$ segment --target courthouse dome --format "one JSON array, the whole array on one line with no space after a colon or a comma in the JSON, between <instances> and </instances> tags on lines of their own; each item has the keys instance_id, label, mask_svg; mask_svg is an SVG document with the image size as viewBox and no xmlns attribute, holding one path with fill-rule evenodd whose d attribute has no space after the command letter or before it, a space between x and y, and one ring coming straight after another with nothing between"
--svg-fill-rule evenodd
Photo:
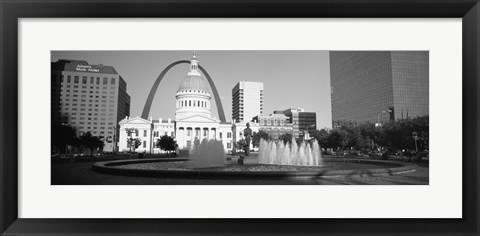
<instances>
[{"instance_id":1,"label":"courthouse dome","mask_svg":"<svg viewBox=\"0 0 480 236\"><path fill-rule=\"evenodd\" d=\"M184 91L189 92L189 91L204 92L209 93L209 87L208 83L205 78L195 75L187 75L180 84L177 91L178 92Z\"/></svg>"},{"instance_id":2,"label":"courthouse dome","mask_svg":"<svg viewBox=\"0 0 480 236\"><path fill-rule=\"evenodd\" d=\"M192 59L191 58L190 70L187 75L180 84L179 88L178 88L177 92L202 92L209 93L209 87L208 83L205 78L203 78L199 70L198 60L197 60L195 52L194 53Z\"/></svg>"}]
</instances>

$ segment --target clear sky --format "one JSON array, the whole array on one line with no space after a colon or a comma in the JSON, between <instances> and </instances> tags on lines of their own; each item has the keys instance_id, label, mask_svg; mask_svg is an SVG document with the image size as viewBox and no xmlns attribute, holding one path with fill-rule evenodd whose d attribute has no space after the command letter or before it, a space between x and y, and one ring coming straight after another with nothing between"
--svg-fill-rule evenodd
<instances>
[{"instance_id":1,"label":"clear sky","mask_svg":"<svg viewBox=\"0 0 480 236\"><path fill-rule=\"evenodd\" d=\"M232 88L241 80L264 82L264 115L272 114L274 110L284 110L290 108L303 107L307 111L314 111L317 115L317 128L331 127L330 73L328 51L196 51L199 64L206 69L214 82L220 95L227 121L231 121L232 111ZM165 67L177 60L190 60L194 51L53 51L51 55L51 61L62 59L86 60L90 64L101 64L113 66L127 83L127 92L131 97L131 109L130 113L131 117L141 116L146 99L155 80ZM162 118L174 118L175 110L175 94L180 83L187 74L189 68L188 64L181 64L174 67L166 74L157 91L149 114L155 119ZM212 100L212 115L218 118L215 104Z\"/></svg>"}]
</instances>

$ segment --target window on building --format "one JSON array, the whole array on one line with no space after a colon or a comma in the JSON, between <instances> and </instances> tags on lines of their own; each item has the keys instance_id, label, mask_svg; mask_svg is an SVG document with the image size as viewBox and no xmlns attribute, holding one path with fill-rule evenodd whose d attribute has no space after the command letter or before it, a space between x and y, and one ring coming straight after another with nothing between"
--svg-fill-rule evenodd
<instances>
[{"instance_id":1,"label":"window on building","mask_svg":"<svg viewBox=\"0 0 480 236\"><path fill-rule=\"evenodd\" d=\"M146 141L143 141L143 148L146 148Z\"/></svg>"},{"instance_id":2,"label":"window on building","mask_svg":"<svg viewBox=\"0 0 480 236\"><path fill-rule=\"evenodd\" d=\"M79 83L79 76L74 76L74 83L77 84Z\"/></svg>"},{"instance_id":3,"label":"window on building","mask_svg":"<svg viewBox=\"0 0 480 236\"><path fill-rule=\"evenodd\" d=\"M227 143L227 148L230 149L231 147L231 143Z\"/></svg>"},{"instance_id":4,"label":"window on building","mask_svg":"<svg viewBox=\"0 0 480 236\"><path fill-rule=\"evenodd\" d=\"M103 80L103 85L108 85L108 78L104 77Z\"/></svg>"},{"instance_id":5,"label":"window on building","mask_svg":"<svg viewBox=\"0 0 480 236\"><path fill-rule=\"evenodd\" d=\"M203 136L207 136L207 130L204 129L203 132L204 130L203 135Z\"/></svg>"},{"instance_id":6,"label":"window on building","mask_svg":"<svg viewBox=\"0 0 480 236\"><path fill-rule=\"evenodd\" d=\"M139 130L135 130L135 134L137 138L139 135Z\"/></svg>"},{"instance_id":7,"label":"window on building","mask_svg":"<svg viewBox=\"0 0 480 236\"><path fill-rule=\"evenodd\" d=\"M82 79L82 84L87 84L87 76L83 76Z\"/></svg>"},{"instance_id":8,"label":"window on building","mask_svg":"<svg viewBox=\"0 0 480 236\"><path fill-rule=\"evenodd\" d=\"M145 137L147 137L147 130L144 130L143 135Z\"/></svg>"},{"instance_id":9,"label":"window on building","mask_svg":"<svg viewBox=\"0 0 480 236\"><path fill-rule=\"evenodd\" d=\"M227 138L231 138L231 132L227 132Z\"/></svg>"},{"instance_id":10,"label":"window on building","mask_svg":"<svg viewBox=\"0 0 480 236\"><path fill-rule=\"evenodd\" d=\"M94 77L90 77L90 84L94 84ZM94 88L92 87L91 87L92 89Z\"/></svg>"},{"instance_id":11,"label":"window on building","mask_svg":"<svg viewBox=\"0 0 480 236\"><path fill-rule=\"evenodd\" d=\"M100 79L98 76L96 79L96 84L99 85L100 83ZM98 90L98 87L97 88Z\"/></svg>"},{"instance_id":12,"label":"window on building","mask_svg":"<svg viewBox=\"0 0 480 236\"><path fill-rule=\"evenodd\" d=\"M191 106L191 101L189 99L189 106Z\"/></svg>"},{"instance_id":13,"label":"window on building","mask_svg":"<svg viewBox=\"0 0 480 236\"><path fill-rule=\"evenodd\" d=\"M114 85L115 85L115 78L111 78L111 83L109 84Z\"/></svg>"},{"instance_id":14,"label":"window on building","mask_svg":"<svg viewBox=\"0 0 480 236\"><path fill-rule=\"evenodd\" d=\"M187 129L187 136L191 136L191 132L192 130L191 129Z\"/></svg>"},{"instance_id":15,"label":"window on building","mask_svg":"<svg viewBox=\"0 0 480 236\"><path fill-rule=\"evenodd\" d=\"M219 133L219 138L222 139L222 132Z\"/></svg>"},{"instance_id":16,"label":"window on building","mask_svg":"<svg viewBox=\"0 0 480 236\"><path fill-rule=\"evenodd\" d=\"M69 74L67 77L67 83L71 83L71 77Z\"/></svg>"},{"instance_id":17,"label":"window on building","mask_svg":"<svg viewBox=\"0 0 480 236\"><path fill-rule=\"evenodd\" d=\"M200 107L200 101L198 101L197 104L198 107Z\"/></svg>"}]
</instances>

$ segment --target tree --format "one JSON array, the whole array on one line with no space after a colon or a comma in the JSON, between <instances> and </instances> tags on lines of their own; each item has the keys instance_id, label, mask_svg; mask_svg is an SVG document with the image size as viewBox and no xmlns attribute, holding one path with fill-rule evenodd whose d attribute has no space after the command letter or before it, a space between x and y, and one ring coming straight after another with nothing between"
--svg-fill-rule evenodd
<instances>
[{"instance_id":1,"label":"tree","mask_svg":"<svg viewBox=\"0 0 480 236\"><path fill-rule=\"evenodd\" d=\"M240 148L243 152L246 144L246 141L243 139L239 140L238 139L237 144L236 142L238 148Z\"/></svg>"},{"instance_id":2,"label":"tree","mask_svg":"<svg viewBox=\"0 0 480 236\"><path fill-rule=\"evenodd\" d=\"M173 151L177 148L178 145L177 144L175 140L171 137L167 135L164 135L159 138L156 143L156 147L158 147L163 150L168 152Z\"/></svg>"},{"instance_id":3,"label":"tree","mask_svg":"<svg viewBox=\"0 0 480 236\"><path fill-rule=\"evenodd\" d=\"M415 141L413 133L415 132L417 137L417 143L419 146L419 150L423 150L428 149L429 131L428 115L423 117L419 117L412 119L403 119L390 122L385 124L381 127L380 132L378 143L382 146L387 147L394 150L402 150L406 149L415 150Z\"/></svg>"},{"instance_id":4,"label":"tree","mask_svg":"<svg viewBox=\"0 0 480 236\"><path fill-rule=\"evenodd\" d=\"M373 150L375 148L375 144L378 142L379 136L379 132L377 128L376 129L375 124L371 123L367 122L369 123L360 124L358 127L360 131L360 134L364 140L363 147L363 149Z\"/></svg>"},{"instance_id":5,"label":"tree","mask_svg":"<svg viewBox=\"0 0 480 236\"><path fill-rule=\"evenodd\" d=\"M270 139L270 137L268 133L262 130L257 131L259 132L254 132L252 138L252 143L253 147L259 147L260 145L260 141L261 139L268 140Z\"/></svg>"},{"instance_id":6,"label":"tree","mask_svg":"<svg viewBox=\"0 0 480 236\"><path fill-rule=\"evenodd\" d=\"M345 136L344 137L344 147L350 149L348 150L353 149L357 150L363 147L363 142L364 140L360 133L360 131L358 127L354 126L348 126L340 128L344 131Z\"/></svg>"},{"instance_id":7,"label":"tree","mask_svg":"<svg viewBox=\"0 0 480 236\"><path fill-rule=\"evenodd\" d=\"M313 136L317 141L320 146L320 147L325 148L329 147L328 146L328 140L329 132L327 130L323 129L321 130L316 130L313 132Z\"/></svg>"},{"instance_id":8,"label":"tree","mask_svg":"<svg viewBox=\"0 0 480 236\"><path fill-rule=\"evenodd\" d=\"M127 139L127 145L130 149L130 151L131 153L133 148L133 151L141 145L141 139L139 138L131 138L131 137Z\"/></svg>"},{"instance_id":9,"label":"tree","mask_svg":"<svg viewBox=\"0 0 480 236\"><path fill-rule=\"evenodd\" d=\"M89 132L86 133L80 136L80 145L89 149L90 150L90 154L92 154L94 149L101 148L103 148L104 144L102 140L99 137L95 136L91 136L93 135Z\"/></svg>"},{"instance_id":10,"label":"tree","mask_svg":"<svg viewBox=\"0 0 480 236\"><path fill-rule=\"evenodd\" d=\"M339 148L345 148L346 144L346 135L347 135L345 131L337 128L336 129L332 129L329 134L328 137L327 147L336 150Z\"/></svg>"},{"instance_id":11,"label":"tree","mask_svg":"<svg viewBox=\"0 0 480 236\"><path fill-rule=\"evenodd\" d=\"M280 135L278 139L283 141L285 145L286 144L291 142L293 137L291 133L285 133L281 135Z\"/></svg>"},{"instance_id":12,"label":"tree","mask_svg":"<svg viewBox=\"0 0 480 236\"><path fill-rule=\"evenodd\" d=\"M67 145L73 146L77 146L78 144L75 128L67 124L63 124L53 123L51 126L51 142L53 147L52 150L56 149L58 153L62 153L62 151L66 151Z\"/></svg>"}]
</instances>

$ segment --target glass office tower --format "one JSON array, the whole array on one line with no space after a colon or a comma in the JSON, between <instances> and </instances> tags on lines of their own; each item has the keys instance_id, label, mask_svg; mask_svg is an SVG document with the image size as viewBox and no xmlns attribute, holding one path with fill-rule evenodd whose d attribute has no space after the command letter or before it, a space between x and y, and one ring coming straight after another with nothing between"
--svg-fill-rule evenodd
<instances>
[{"instance_id":1,"label":"glass office tower","mask_svg":"<svg viewBox=\"0 0 480 236\"><path fill-rule=\"evenodd\" d=\"M425 51L330 51L331 90L332 106L332 117L333 127L346 123L370 122L374 123L397 119L429 115L429 52Z\"/></svg>"}]
</instances>

